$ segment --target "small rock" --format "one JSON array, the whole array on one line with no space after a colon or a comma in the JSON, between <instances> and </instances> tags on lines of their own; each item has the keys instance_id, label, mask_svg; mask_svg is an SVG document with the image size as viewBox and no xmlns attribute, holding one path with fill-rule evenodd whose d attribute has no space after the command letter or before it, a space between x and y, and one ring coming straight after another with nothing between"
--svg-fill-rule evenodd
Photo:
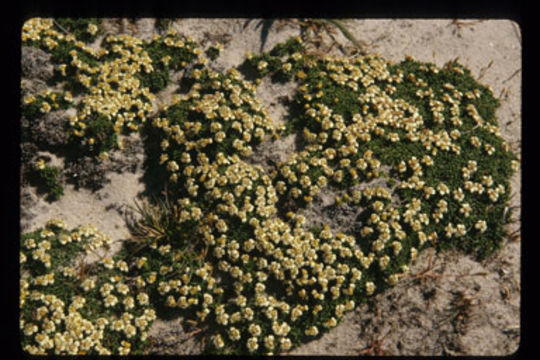
<instances>
[{"instance_id":1,"label":"small rock","mask_svg":"<svg viewBox=\"0 0 540 360\"><path fill-rule=\"evenodd\" d=\"M151 18L141 18L143 19L138 19L135 24L135 33L132 35L142 40L151 40L153 36L156 32L155 27L155 19Z\"/></svg>"},{"instance_id":2,"label":"small rock","mask_svg":"<svg viewBox=\"0 0 540 360\"><path fill-rule=\"evenodd\" d=\"M53 77L53 66L50 61L50 55L40 49L28 46L23 46L21 50L21 64L22 76L32 79L38 79L46 81Z\"/></svg>"},{"instance_id":3,"label":"small rock","mask_svg":"<svg viewBox=\"0 0 540 360\"><path fill-rule=\"evenodd\" d=\"M42 118L30 120L23 118L21 120L21 124L23 132L29 138L26 140L32 140L36 143L50 147L59 147L64 145L68 142L69 134L68 128L70 112L65 110L60 110L45 114Z\"/></svg>"},{"instance_id":4,"label":"small rock","mask_svg":"<svg viewBox=\"0 0 540 360\"><path fill-rule=\"evenodd\" d=\"M33 160L36 156L38 149L38 148L34 143L30 142L21 142L21 167L22 167L28 166L33 163Z\"/></svg>"},{"instance_id":5,"label":"small rock","mask_svg":"<svg viewBox=\"0 0 540 360\"><path fill-rule=\"evenodd\" d=\"M46 90L49 88L45 81L36 78L28 79L24 79L24 77L21 81L21 102L26 96L30 95L34 95L41 92Z\"/></svg>"}]
</instances>

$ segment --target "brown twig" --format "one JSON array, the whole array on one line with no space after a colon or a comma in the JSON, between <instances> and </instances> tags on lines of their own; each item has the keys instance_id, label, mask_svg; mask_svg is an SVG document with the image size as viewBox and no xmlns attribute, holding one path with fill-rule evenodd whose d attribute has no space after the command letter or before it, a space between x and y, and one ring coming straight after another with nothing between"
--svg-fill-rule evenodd
<instances>
[{"instance_id":1,"label":"brown twig","mask_svg":"<svg viewBox=\"0 0 540 360\"><path fill-rule=\"evenodd\" d=\"M77 276L77 277L81 279L87 276L90 266L82 259L80 259L79 262L79 270Z\"/></svg>"},{"instance_id":2,"label":"brown twig","mask_svg":"<svg viewBox=\"0 0 540 360\"><path fill-rule=\"evenodd\" d=\"M484 21L483 19L469 21L465 21L457 19L453 19L451 23L451 24L455 26L454 34L456 34L457 32L458 37L461 37L461 31L462 27L472 26Z\"/></svg>"},{"instance_id":3,"label":"brown twig","mask_svg":"<svg viewBox=\"0 0 540 360\"><path fill-rule=\"evenodd\" d=\"M386 337L389 333L388 331L385 335L381 336L377 334L374 335L371 340L367 347L359 351L359 355L365 355L378 356L389 355L389 354L388 350L384 349L384 342Z\"/></svg>"},{"instance_id":4,"label":"brown twig","mask_svg":"<svg viewBox=\"0 0 540 360\"><path fill-rule=\"evenodd\" d=\"M508 235L509 240L512 241L518 241L520 239L521 233L521 229L517 229Z\"/></svg>"},{"instance_id":5,"label":"brown twig","mask_svg":"<svg viewBox=\"0 0 540 360\"><path fill-rule=\"evenodd\" d=\"M485 74L485 72L489 69L490 69L493 64L493 60L491 60L487 66L483 67L480 71L478 78L478 80L482 79Z\"/></svg>"},{"instance_id":6,"label":"brown twig","mask_svg":"<svg viewBox=\"0 0 540 360\"><path fill-rule=\"evenodd\" d=\"M408 278L412 281L420 279L421 284L427 278L434 280L438 280L442 278L455 278L455 279L467 277L478 276L486 276L489 274L486 272L482 272L459 274L443 274L445 273L438 274L432 273L435 268L435 262L433 258L435 251L431 251L428 261L428 265L420 272L415 274L411 274Z\"/></svg>"},{"instance_id":7,"label":"brown twig","mask_svg":"<svg viewBox=\"0 0 540 360\"><path fill-rule=\"evenodd\" d=\"M460 330L465 329L467 325L467 321L473 317L472 310L479 303L475 302L478 294L471 296L467 296L464 290L457 293L457 299L453 304L454 308L450 315L438 323L441 324L452 320L453 325Z\"/></svg>"},{"instance_id":8,"label":"brown twig","mask_svg":"<svg viewBox=\"0 0 540 360\"><path fill-rule=\"evenodd\" d=\"M433 274L434 264L434 256L435 250L433 250L430 254L428 260L428 265L420 272L416 274L410 274L409 279L413 281L417 279L420 279L421 284L425 278L429 278L434 280L440 278L442 274Z\"/></svg>"},{"instance_id":9,"label":"brown twig","mask_svg":"<svg viewBox=\"0 0 540 360\"><path fill-rule=\"evenodd\" d=\"M503 293L500 295L503 295L503 300L505 300L509 299L510 295L510 291L507 287L503 285L501 289L501 293Z\"/></svg>"},{"instance_id":10,"label":"brown twig","mask_svg":"<svg viewBox=\"0 0 540 360\"><path fill-rule=\"evenodd\" d=\"M196 335L202 331L202 329L200 328L196 328L196 329L190 332L185 334L186 339L188 339Z\"/></svg>"},{"instance_id":11,"label":"brown twig","mask_svg":"<svg viewBox=\"0 0 540 360\"><path fill-rule=\"evenodd\" d=\"M503 83L505 83L509 81L510 80L520 72L521 72L522 68L520 68L516 70L512 75L502 82Z\"/></svg>"},{"instance_id":12,"label":"brown twig","mask_svg":"<svg viewBox=\"0 0 540 360\"><path fill-rule=\"evenodd\" d=\"M67 35L70 35L70 32L68 31L63 27L55 20L53 20L54 25L56 26L61 30Z\"/></svg>"}]
</instances>

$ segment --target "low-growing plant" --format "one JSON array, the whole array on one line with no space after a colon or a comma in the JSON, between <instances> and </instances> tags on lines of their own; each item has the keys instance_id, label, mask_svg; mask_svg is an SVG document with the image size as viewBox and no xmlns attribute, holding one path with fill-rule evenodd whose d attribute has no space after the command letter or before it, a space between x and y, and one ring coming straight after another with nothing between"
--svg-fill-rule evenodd
<instances>
[{"instance_id":1,"label":"low-growing plant","mask_svg":"<svg viewBox=\"0 0 540 360\"><path fill-rule=\"evenodd\" d=\"M38 192L47 194L46 199L50 201L55 201L61 198L64 193L61 177L61 169L53 166L47 165L43 159L39 159L33 167L28 170L28 177L30 184L31 184L37 187Z\"/></svg>"},{"instance_id":2,"label":"low-growing plant","mask_svg":"<svg viewBox=\"0 0 540 360\"><path fill-rule=\"evenodd\" d=\"M111 91L110 96L123 96L129 105L103 111L111 99L101 95L83 102L73 123L77 136L103 143L126 126L135 132L144 125L153 164L168 198L161 206L143 206L133 241L128 241L115 260L103 260L100 265L121 264L117 281L133 284L148 293L151 306L163 315L180 312L204 330L205 352L221 354L273 354L287 352L295 346L318 337L338 324L346 312L408 275L409 265L421 250L434 246L439 250L455 248L484 259L502 245L511 177L519 162L499 133L495 112L499 104L489 88L477 83L465 67L453 61L441 68L409 58L395 65L376 55L347 58L321 56L307 51L300 38L292 38L267 53L248 55L242 67L254 81L246 80L234 67L223 73L211 70L196 43L182 40L172 33L146 44L127 36L109 37L99 69L104 70L123 60L126 53L136 57L135 79L116 69L132 87L109 89L110 83L93 74L80 80L90 93L97 88ZM355 234L336 233L330 226L308 227L301 210L329 187L341 192L335 207L344 203L359 210ZM298 87L286 125L276 125L256 95L256 85L265 75L276 81L294 82ZM302 139L302 148L269 172L247 160L256 145L292 132ZM169 82L168 71L184 69L190 61L194 63L184 75L184 84L190 89L185 95L175 97L146 123L152 92L162 89ZM126 353L128 340L133 353L142 349L144 339L121 340L117 333L105 332L102 339L108 352ZM30 329L25 338L28 352L54 351L51 343L37 339ZM45 26L40 22L29 25L26 35L31 41ZM210 47L205 52L210 58L217 48ZM157 70L155 78L145 76ZM142 89L136 85L138 81L146 84Z\"/></svg>"},{"instance_id":3,"label":"low-growing plant","mask_svg":"<svg viewBox=\"0 0 540 360\"><path fill-rule=\"evenodd\" d=\"M145 44L145 48L152 62L153 67L153 71L139 74L142 86L149 88L151 92L155 93L161 90L167 86L169 82L169 73L172 71L179 71L185 68L189 64L195 60L200 53L200 50L195 42L191 39L181 38L173 31L169 31L164 37L156 35L151 42Z\"/></svg>"},{"instance_id":4,"label":"low-growing plant","mask_svg":"<svg viewBox=\"0 0 540 360\"><path fill-rule=\"evenodd\" d=\"M69 108L72 105L73 97L70 92L58 92L46 91L42 93L28 96L23 100L21 111L21 115L30 120L35 119L51 111L62 110Z\"/></svg>"},{"instance_id":5,"label":"low-growing plant","mask_svg":"<svg viewBox=\"0 0 540 360\"><path fill-rule=\"evenodd\" d=\"M22 348L30 354L48 355L103 355L118 354L123 355L140 353L147 339L146 331L155 318L155 312L149 305L149 298L144 288L125 275L128 270L128 264L122 259L106 257L99 261L91 262L88 257L95 254L102 256L99 251L107 249L110 240L90 225L69 230L62 221L50 220L44 228L21 236L20 267L20 321Z\"/></svg>"},{"instance_id":6,"label":"low-growing plant","mask_svg":"<svg viewBox=\"0 0 540 360\"><path fill-rule=\"evenodd\" d=\"M72 105L78 112L71 120L73 142L79 142L83 151L96 154L121 146L116 135L138 130L152 109L151 101L154 96L151 92L157 92L166 86L169 80L169 71L178 71L196 59L200 51L192 40L179 38L171 32L163 37L157 36L150 42L145 42L131 36L123 35L116 36L107 35L100 50L94 50L76 37L77 32L65 34L58 28L56 19L29 19L24 25L22 31L23 44L37 47L52 54L52 61L55 65L55 74L54 81L61 82L66 90L82 98ZM24 102L23 115L34 118L51 110L53 104L45 98L29 96ZM68 21L63 24L72 29L78 29L84 21ZM89 22L88 26L94 25L94 22ZM62 102L59 106L66 107Z\"/></svg>"},{"instance_id":7,"label":"low-growing plant","mask_svg":"<svg viewBox=\"0 0 540 360\"><path fill-rule=\"evenodd\" d=\"M155 26L158 31L158 32L162 33L167 31L173 21L173 19L169 18L157 18L155 22Z\"/></svg>"},{"instance_id":8,"label":"low-growing plant","mask_svg":"<svg viewBox=\"0 0 540 360\"><path fill-rule=\"evenodd\" d=\"M56 26L60 28L64 32L67 34L71 34L78 40L83 41L87 43L91 43L101 34L100 27L101 20L97 18L59 18L54 20Z\"/></svg>"},{"instance_id":9,"label":"low-growing plant","mask_svg":"<svg viewBox=\"0 0 540 360\"><path fill-rule=\"evenodd\" d=\"M205 52L209 59L212 60L216 60L219 56L223 48L222 44L218 43L219 44L216 44L209 46Z\"/></svg>"}]
</instances>

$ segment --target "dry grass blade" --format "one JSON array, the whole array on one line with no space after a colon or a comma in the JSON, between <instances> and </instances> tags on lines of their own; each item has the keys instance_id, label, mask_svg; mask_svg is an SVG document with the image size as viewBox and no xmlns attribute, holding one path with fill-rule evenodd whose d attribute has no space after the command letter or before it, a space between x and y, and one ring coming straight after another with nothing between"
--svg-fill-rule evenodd
<instances>
[{"instance_id":1,"label":"dry grass blade","mask_svg":"<svg viewBox=\"0 0 540 360\"><path fill-rule=\"evenodd\" d=\"M355 45L359 50L362 55L368 54L367 53L367 48L368 44L367 43L358 41L350 32L340 21L332 19L322 19L322 21L330 24L333 25L339 29L345 37Z\"/></svg>"},{"instance_id":2,"label":"dry grass blade","mask_svg":"<svg viewBox=\"0 0 540 360\"><path fill-rule=\"evenodd\" d=\"M141 237L144 237L149 234L156 235L160 232L153 226L148 224L155 224L155 214L153 209L146 203L142 204L134 200L135 206L131 208L140 215L140 219L130 223L130 229L135 238L138 239Z\"/></svg>"},{"instance_id":3,"label":"dry grass blade","mask_svg":"<svg viewBox=\"0 0 540 360\"><path fill-rule=\"evenodd\" d=\"M203 330L200 328L196 328L196 329L190 332L185 334L186 339L190 338L200 333Z\"/></svg>"},{"instance_id":4,"label":"dry grass blade","mask_svg":"<svg viewBox=\"0 0 540 360\"><path fill-rule=\"evenodd\" d=\"M451 20L451 24L455 26L455 28L453 32L455 34L459 37L461 37L461 31L463 27L472 26L485 21L482 19L467 21L456 19Z\"/></svg>"},{"instance_id":5,"label":"dry grass blade","mask_svg":"<svg viewBox=\"0 0 540 360\"><path fill-rule=\"evenodd\" d=\"M487 66L483 67L480 71L480 73L478 77L478 80L482 79L485 74L486 71L490 69L493 64L493 60L491 60Z\"/></svg>"},{"instance_id":6,"label":"dry grass blade","mask_svg":"<svg viewBox=\"0 0 540 360\"><path fill-rule=\"evenodd\" d=\"M521 72L522 69L520 68L518 69L511 74L513 75L510 75L507 79L502 82L503 83L505 83L509 81L514 77L520 72Z\"/></svg>"},{"instance_id":7,"label":"dry grass blade","mask_svg":"<svg viewBox=\"0 0 540 360\"><path fill-rule=\"evenodd\" d=\"M68 31L55 20L53 20L54 25L64 32L66 35L70 35L70 32Z\"/></svg>"},{"instance_id":8,"label":"dry grass blade","mask_svg":"<svg viewBox=\"0 0 540 360\"><path fill-rule=\"evenodd\" d=\"M454 325L459 332L463 331L467 329L468 321L475 317L473 313L474 308L480 303L477 300L477 294L471 296L466 294L465 291L459 291L456 295L455 299L452 304L452 307L450 315L439 322L440 325L449 321Z\"/></svg>"},{"instance_id":9,"label":"dry grass blade","mask_svg":"<svg viewBox=\"0 0 540 360\"><path fill-rule=\"evenodd\" d=\"M434 274L433 271L435 267L435 262L434 258L435 250L432 250L429 256L427 266L420 272L415 274L411 274L409 277L410 280L415 280L419 279L422 284L426 278L435 279L439 278L442 276L439 274Z\"/></svg>"},{"instance_id":10,"label":"dry grass blade","mask_svg":"<svg viewBox=\"0 0 540 360\"><path fill-rule=\"evenodd\" d=\"M389 333L388 331L386 334L382 336L376 335L372 338L368 346L368 347L365 348L359 351L359 355L363 355L380 356L389 355L388 351L384 348L384 342L386 337Z\"/></svg>"},{"instance_id":11,"label":"dry grass blade","mask_svg":"<svg viewBox=\"0 0 540 360\"><path fill-rule=\"evenodd\" d=\"M439 273L441 274L434 273L435 267L435 261L434 257L435 251L434 249L430 254L427 265L423 270L418 273L409 275L409 278L411 281L418 280L423 284L426 279L439 280L443 278L454 278L454 279L470 277L479 276L483 277L488 276L488 272L480 272L460 274L449 274Z\"/></svg>"},{"instance_id":12,"label":"dry grass blade","mask_svg":"<svg viewBox=\"0 0 540 360\"><path fill-rule=\"evenodd\" d=\"M140 203L135 200L135 207L131 206L132 210L139 215L138 219L132 219L128 222L128 227L132 235L132 239L138 244L129 255L132 256L153 242L159 241L168 236L168 230L170 229L172 217L176 216L177 212L174 206L172 206L167 198L164 200L158 200L156 205L152 205L146 202Z\"/></svg>"}]
</instances>

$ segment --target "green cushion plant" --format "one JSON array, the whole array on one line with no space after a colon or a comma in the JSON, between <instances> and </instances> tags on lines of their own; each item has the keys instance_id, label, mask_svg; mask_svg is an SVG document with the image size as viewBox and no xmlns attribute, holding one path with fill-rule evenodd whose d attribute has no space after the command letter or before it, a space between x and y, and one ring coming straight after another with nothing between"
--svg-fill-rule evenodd
<instances>
[{"instance_id":1,"label":"green cushion plant","mask_svg":"<svg viewBox=\"0 0 540 360\"><path fill-rule=\"evenodd\" d=\"M89 102L79 108L78 121L74 121L74 135L107 144L99 153L114 146L105 140L126 127L137 132L143 123L151 135L147 139L158 151L152 159L161 172L168 203L142 209L136 239L126 244L115 260L127 264L118 281L128 277L148 291L151 305L161 312L180 313L196 322L204 331L206 352L224 354L273 354L285 352L334 328L348 310L407 276L410 263L422 249L433 246L440 250L455 248L483 259L499 248L504 240L511 177L519 162L499 133L495 112L499 103L489 88L476 82L465 67L453 61L440 68L408 58L395 65L376 55L349 58L323 57L308 53L299 38L292 38L267 53L248 55L242 67L256 82L245 80L236 68L220 74L206 66L208 60L196 44L171 33L147 43L123 35L109 38L108 49L96 57L96 68L111 67L121 75L126 70L109 63L134 56L137 79L110 91L123 93L129 105L107 112ZM301 210L328 188L341 194L335 206L345 204L359 209L357 233L346 234L334 231L329 225L308 228ZM255 83L267 75L275 81L294 82L298 88L286 124L277 126L257 98ZM262 167L251 163L248 157L262 141L273 141L295 132L302 141L302 149L266 173ZM154 92L168 85L168 71L184 69L189 62L194 64L184 77L190 92L171 101L146 122ZM43 329L25 332L26 322L22 328L28 352L61 351L36 337ZM28 23L26 38L43 47L36 34L47 30L46 21ZM106 349L114 353L125 353L127 345L109 331ZM81 80L91 95L95 86L107 87L111 80L97 78L97 73ZM132 353L142 352L142 339L129 339ZM206 54L213 59L220 47L206 49ZM37 234L23 235L23 243ZM103 104L107 97L92 99ZM75 295L69 291L65 301Z\"/></svg>"}]
</instances>

